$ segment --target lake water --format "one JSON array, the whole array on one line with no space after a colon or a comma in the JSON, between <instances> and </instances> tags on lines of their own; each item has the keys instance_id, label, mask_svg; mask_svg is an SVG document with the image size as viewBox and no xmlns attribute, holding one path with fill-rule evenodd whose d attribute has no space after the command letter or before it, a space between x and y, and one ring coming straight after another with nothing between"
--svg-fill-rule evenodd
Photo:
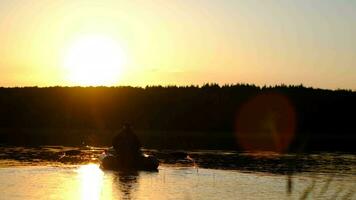
<instances>
[{"instance_id":1,"label":"lake water","mask_svg":"<svg viewBox=\"0 0 356 200\"><path fill-rule=\"evenodd\" d=\"M297 170L286 171L273 169L268 170L263 161L254 169L247 169L238 167L213 169L202 167L198 165L162 163L158 172L141 172L123 173L101 170L98 165L93 163L79 164L66 164L55 162L41 161L34 163L8 159L2 159L0 163L0 199L12 200L17 199L134 199L218 199L226 200L231 199L356 199L356 190L355 155L345 154L316 154L311 158L306 159L306 165L314 163L316 167L301 168ZM226 152L218 152L215 156L226 155ZM323 160L324 165L316 164ZM334 161L343 157L339 163ZM312 163L310 159L317 159ZM257 161L254 165L258 165Z\"/></svg>"}]
</instances>

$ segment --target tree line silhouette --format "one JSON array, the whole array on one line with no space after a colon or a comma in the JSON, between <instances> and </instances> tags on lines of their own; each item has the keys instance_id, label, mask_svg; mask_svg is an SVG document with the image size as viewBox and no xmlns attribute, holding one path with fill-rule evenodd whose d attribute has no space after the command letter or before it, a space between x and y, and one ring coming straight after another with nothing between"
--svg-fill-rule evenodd
<instances>
[{"instance_id":1,"label":"tree line silhouette","mask_svg":"<svg viewBox=\"0 0 356 200\"><path fill-rule=\"evenodd\" d=\"M301 85L297 86L289 86L285 85L260 87L253 85L243 84L229 85L207 84L202 86L160 86L134 87L127 86L117 87L55 87L41 88L35 87L13 88L0 88L0 144L34 145L49 144L77 145L82 143L97 145L110 145L110 140L123 123L127 122L133 125L143 143L147 147L172 148L206 148L239 149L235 135L236 117L242 106L251 99L259 95L272 93L286 96L296 112L296 133L291 148L304 145L306 150L322 150L355 151L354 147L356 128L355 122L356 104L356 92L351 90L332 90L308 88Z\"/></svg>"}]
</instances>

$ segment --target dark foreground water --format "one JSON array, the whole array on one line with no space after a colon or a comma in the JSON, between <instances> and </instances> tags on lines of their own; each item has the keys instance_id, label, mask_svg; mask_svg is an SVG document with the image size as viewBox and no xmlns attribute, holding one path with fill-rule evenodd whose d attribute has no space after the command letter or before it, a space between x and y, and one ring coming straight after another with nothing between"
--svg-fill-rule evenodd
<instances>
[{"instance_id":1,"label":"dark foreground water","mask_svg":"<svg viewBox=\"0 0 356 200\"><path fill-rule=\"evenodd\" d=\"M11 147L0 147L0 199L138 199L276 199L356 199L356 156L352 154L334 153L326 153L295 155L278 155L270 153L243 153L223 151L195 151L187 152L146 150L147 153L153 154L159 158L162 163L158 172L140 172L122 173L102 170L98 167L97 158L104 149L98 148L40 147L33 148Z\"/></svg>"}]
</instances>

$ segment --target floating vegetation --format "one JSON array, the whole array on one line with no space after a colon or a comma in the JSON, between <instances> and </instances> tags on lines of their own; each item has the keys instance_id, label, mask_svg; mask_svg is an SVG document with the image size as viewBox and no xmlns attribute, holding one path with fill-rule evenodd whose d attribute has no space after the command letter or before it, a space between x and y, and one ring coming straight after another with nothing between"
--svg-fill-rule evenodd
<instances>
[{"instance_id":1,"label":"floating vegetation","mask_svg":"<svg viewBox=\"0 0 356 200\"><path fill-rule=\"evenodd\" d=\"M302 172L330 173L336 170L345 174L356 175L356 157L348 154L336 153L302 154L286 154L280 155L269 152L255 153L227 151L203 151L161 150L143 149L144 154L152 155L159 159L162 165L168 165L191 166L202 168L224 169L246 171L254 171L281 174L288 174ZM9 160L22 162L24 164L34 164L44 162L53 162L65 164L73 164L94 163L98 162L98 157L103 153L106 148L102 147L92 147L88 146L80 147L50 146L42 146L38 147L0 147L0 160L3 160L2 163L11 163Z\"/></svg>"}]
</instances>

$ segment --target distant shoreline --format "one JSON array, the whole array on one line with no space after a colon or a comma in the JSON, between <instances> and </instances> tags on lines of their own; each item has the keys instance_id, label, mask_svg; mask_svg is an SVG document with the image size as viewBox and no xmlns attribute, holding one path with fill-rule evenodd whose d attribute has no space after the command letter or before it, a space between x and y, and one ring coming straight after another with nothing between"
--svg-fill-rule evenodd
<instances>
[{"instance_id":1,"label":"distant shoreline","mask_svg":"<svg viewBox=\"0 0 356 200\"><path fill-rule=\"evenodd\" d=\"M270 148L271 138L276 133L282 139L287 133L291 134L287 142L289 151L356 151L354 145L356 141L356 128L354 124L356 109L356 92L349 90L327 90L308 88L301 86L292 86L260 87L245 84L220 86L216 84L208 84L200 87L192 86L181 87L171 86L155 86L143 88L137 87L59 87L39 88L35 87L23 88L0 88L0 144L29 145L49 144L72 145L88 144L93 145L111 145L111 139L121 127L123 123L128 122L134 127L144 146L155 148L220 149L244 150L241 144L241 140L248 139L253 148ZM265 142L265 146L259 146L258 142Z\"/></svg>"}]
</instances>

